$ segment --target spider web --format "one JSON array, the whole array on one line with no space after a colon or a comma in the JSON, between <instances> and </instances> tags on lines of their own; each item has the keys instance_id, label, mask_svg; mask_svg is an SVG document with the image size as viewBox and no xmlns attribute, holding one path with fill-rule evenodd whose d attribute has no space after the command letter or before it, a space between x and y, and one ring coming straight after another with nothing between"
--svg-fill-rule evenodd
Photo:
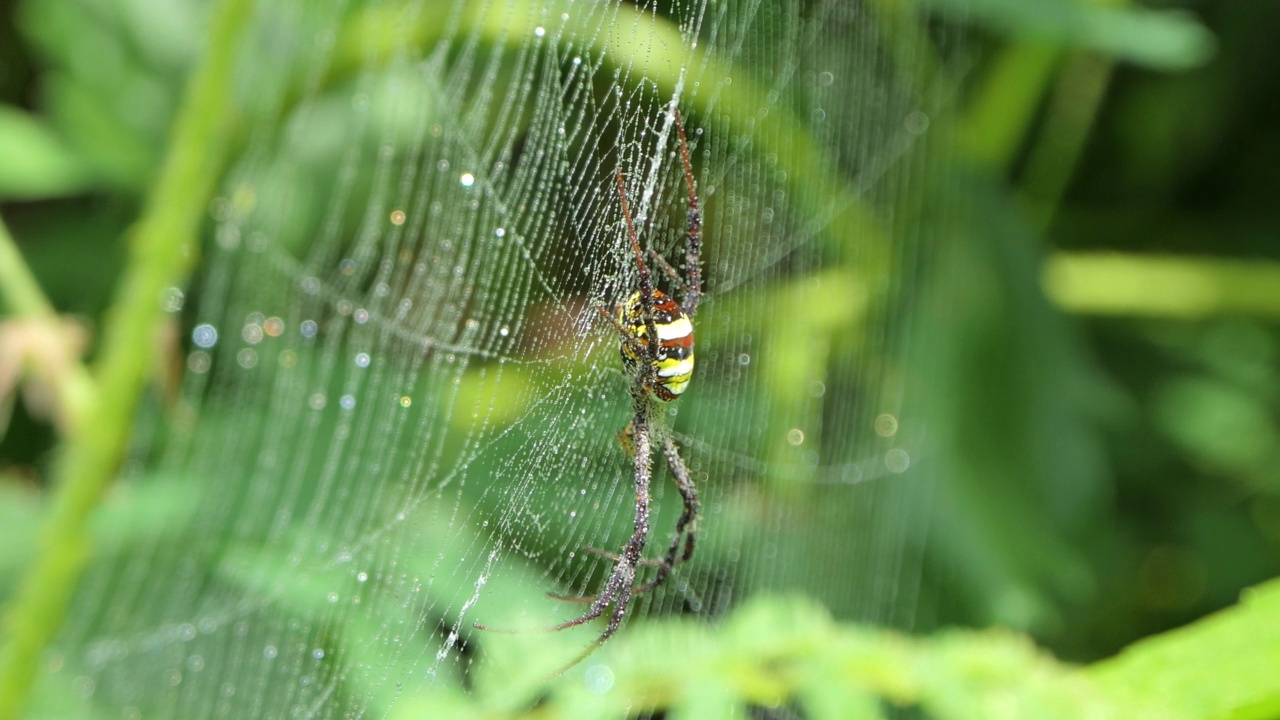
<instances>
[{"instance_id":1,"label":"spider web","mask_svg":"<svg viewBox=\"0 0 1280 720\"><path fill-rule=\"evenodd\" d=\"M672 110L683 113L703 214L703 300L697 316L697 372L688 392L657 419L675 433L702 499L696 555L664 585L634 600L622 632L677 614L709 625L754 593L790 591L817 597L839 617L911 628L924 612L920 553L929 531L930 482L913 467L925 450L907 355L925 226L929 123L946 107L947 82L920 69L952 40L944 27L928 42L902 33L899 12L845 2L627 4L576 2L275 3L260 8L242 65L247 134L212 210L213 228L181 318L183 386L145 413L127 472L104 516L134 518L94 564L51 666L97 707L138 715L195 717L384 716L429 694L463 687L487 665L538 678L575 655L602 630L597 624L550 635L538 631L583 611L546 594L594 595L612 568L586 548L618 549L630 532L634 509L632 466L615 437L631 413L615 329L598 313L629 295L637 279L614 184L615 168L624 174L641 243L682 270L686 197ZM650 558L669 542L681 501L661 460L657 461ZM677 298L681 288L656 270L658 285ZM514 632L479 632L474 622Z\"/></svg>"}]
</instances>

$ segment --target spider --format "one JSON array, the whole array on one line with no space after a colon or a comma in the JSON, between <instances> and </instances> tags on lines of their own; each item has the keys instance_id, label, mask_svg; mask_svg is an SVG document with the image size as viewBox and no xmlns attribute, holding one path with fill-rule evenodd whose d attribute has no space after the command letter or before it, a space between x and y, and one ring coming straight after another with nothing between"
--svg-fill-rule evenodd
<instances>
[{"instance_id":1,"label":"spider","mask_svg":"<svg viewBox=\"0 0 1280 720\"><path fill-rule=\"evenodd\" d=\"M689 204L686 227L686 281L660 256L650 250L652 257L683 293L679 304L656 287L633 225L621 169L616 171L617 193L639 276L639 286L618 309L615 317L600 309L621 334L620 352L624 367L632 379L630 393L634 415L625 429L617 434L625 452L634 458L635 508L633 533L618 555L588 547L589 552L614 560L614 569L599 595L582 598L552 595L562 600L590 603L590 607L580 616L550 628L554 631L582 625L609 612L607 626L594 643L569 666L583 659L618 631L633 596L663 585L676 565L688 561L694 553L698 499L696 489L672 435L665 431L655 433L651 418L656 404L675 401L690 383L694 366L693 319L701 292L701 216L682 118L677 110L675 116ZM649 534L653 444L656 437L683 501L683 511L675 526L675 534L663 557L652 561L641 558ZM654 577L646 583L635 584L640 566L657 567Z\"/></svg>"}]
</instances>

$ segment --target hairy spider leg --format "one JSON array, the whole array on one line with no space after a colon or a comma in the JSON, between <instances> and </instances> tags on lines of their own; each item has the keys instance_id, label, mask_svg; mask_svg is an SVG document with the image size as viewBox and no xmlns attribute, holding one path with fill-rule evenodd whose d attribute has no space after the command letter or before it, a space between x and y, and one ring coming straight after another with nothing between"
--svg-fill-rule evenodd
<instances>
[{"instance_id":1,"label":"hairy spider leg","mask_svg":"<svg viewBox=\"0 0 1280 720\"><path fill-rule=\"evenodd\" d=\"M658 563L658 571L653 579L633 589L633 593L641 593L650 591L665 582L675 566L691 559L694 549L696 534L696 523L699 504L696 488L683 461L678 452L678 447L672 437L666 434L663 438L663 453L670 468L683 502L683 511L676 524L675 535L664 558ZM682 540L684 545L683 554L680 551Z\"/></svg>"},{"instance_id":2,"label":"hairy spider leg","mask_svg":"<svg viewBox=\"0 0 1280 720\"><path fill-rule=\"evenodd\" d=\"M689 209L687 214L686 235L686 268L687 278L682 278L672 265L652 248L648 250L649 255L661 269L683 293L682 312L692 321L701 293L700 249L701 245L701 215L681 116L677 110L675 114L681 147L681 154L686 184L689 195Z\"/></svg>"},{"instance_id":3,"label":"hairy spider leg","mask_svg":"<svg viewBox=\"0 0 1280 720\"><path fill-rule=\"evenodd\" d=\"M617 318L609 313L603 308L597 307L598 312L612 323L623 338L623 341L630 345L637 353L647 352L647 343L643 343L638 340L630 333L625 328ZM631 451L627 455L634 455Z\"/></svg>"},{"instance_id":4,"label":"hairy spider leg","mask_svg":"<svg viewBox=\"0 0 1280 720\"><path fill-rule=\"evenodd\" d=\"M671 266L669 262L654 250L650 247L649 254L651 257L674 283L684 291L687 298L688 287L675 269Z\"/></svg>"},{"instance_id":5,"label":"hairy spider leg","mask_svg":"<svg viewBox=\"0 0 1280 720\"><path fill-rule=\"evenodd\" d=\"M699 505L696 487L678 451L678 447L672 437L663 437L663 452L683 501L683 511L677 522L674 536L664 556L659 559L641 559L639 566L660 568L655 577L648 582L632 587L632 594L639 594L650 591L666 581L674 567L691 559L694 549L696 534L696 521ZM570 596L548 592L549 597L570 602L593 603L599 596ZM620 555L588 546L584 551L618 562L622 559ZM634 429L629 425L627 429L619 433L628 437L634 448Z\"/></svg>"},{"instance_id":6,"label":"hairy spider leg","mask_svg":"<svg viewBox=\"0 0 1280 720\"><path fill-rule=\"evenodd\" d=\"M647 411L638 411L633 421L637 427L635 465L636 489L636 509L634 530L601 594L592 601L590 608L579 617L545 629L549 633L578 626L602 616L609 607L613 606L606 629L578 655L548 675L547 679L557 677L579 663L598 649L620 628L631 599L636 569L642 562L643 549L649 532L651 464L652 450ZM477 629L504 632L515 632L474 624Z\"/></svg>"},{"instance_id":7,"label":"hairy spider leg","mask_svg":"<svg viewBox=\"0 0 1280 720\"><path fill-rule=\"evenodd\" d=\"M701 295L701 274L700 261L702 220L694 176L692 171L685 131L680 111L676 109L674 113L680 142L682 163L689 197L689 208L687 213L686 276L683 286L684 295L682 305L683 312L692 320Z\"/></svg>"},{"instance_id":8,"label":"hairy spider leg","mask_svg":"<svg viewBox=\"0 0 1280 720\"><path fill-rule=\"evenodd\" d=\"M640 564L649 529L650 505L650 486L652 471L652 451L647 412L637 412L633 421L637 425L635 467L636 487L636 509L633 534L624 547L615 568L603 590L591 604L587 611L577 618L553 626L550 630L557 631L581 625L603 615L606 609L613 606L606 629L589 649L566 667L572 666L602 644L619 629L630 601L637 568Z\"/></svg>"}]
</instances>

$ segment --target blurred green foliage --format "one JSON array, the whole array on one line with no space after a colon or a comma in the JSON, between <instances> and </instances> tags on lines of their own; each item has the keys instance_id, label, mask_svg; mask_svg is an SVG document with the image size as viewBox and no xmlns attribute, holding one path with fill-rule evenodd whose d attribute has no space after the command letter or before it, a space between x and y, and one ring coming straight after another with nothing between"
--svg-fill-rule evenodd
<instances>
[{"instance_id":1,"label":"blurred green foliage","mask_svg":"<svg viewBox=\"0 0 1280 720\"><path fill-rule=\"evenodd\" d=\"M1252 301L1280 276L1274 204L1280 137L1272 121L1279 53L1270 38L1280 10L1266 3L1151 4L930 0L923 9L971 28L974 57L911 56L923 84L962 61L974 63L952 107L931 119L948 165L911 193L963 199L964 213L944 219L946 242L922 243L933 255L910 332L943 350L912 367L928 400L932 463L945 469L919 542L928 549L918 629L996 624L1022 631L1062 658L1086 663L1235 603L1242 589L1280 574L1280 351L1275 303ZM718 632L677 618L636 628L600 651L653 684L627 689L621 709L563 686L543 696L539 677L584 636L483 638L485 653L537 659L514 669L493 658L479 666L474 694L410 696L396 711L514 718L534 710L569 715L624 713L633 701L694 718L711 706L799 707L812 717L876 716L886 706L914 706L935 717L1096 717L1266 717L1277 704L1265 691L1273 586L1228 614L1144 643L1087 670L1062 665L1006 632L941 633L919 640L834 621L810 601L763 598L734 610ZM168 126L203 41L200 4L26 0L0 18L0 96L0 211L56 308L100 323L124 252L121 239L165 153ZM330 625L344 656L348 703L383 708L394 702L368 668L397 675L364 639L387 631L329 617L323 594L346 580L270 547L221 546L213 584L263 599L261 612ZM10 594L30 546L56 436L28 404L18 401L0 448L0 594ZM158 479L143 493L103 507L96 520L103 556L127 555L141 537L179 542L200 497ZM280 160L320 176L333 168L352 132L343 94L316 99L305 138L280 127ZM796 193L816 206L842 182L780 113L763 129L789 138L781 150L818 189ZM758 306L707 326L762 326L771 309L813 302L821 277L761 292ZM778 347L820 343L867 319L832 310L775 331ZM289 248L305 242L328 199L316 188L288 186L303 195L281 241ZM922 47L923 23L895 3L879 2L877 19L900 46ZM444 521L403 539L409 555L463 556ZM502 606L502 591L483 622L536 627L554 607ZM273 113L270 97L298 80L281 66L244 101L258 113ZM39 694L48 715L93 713L56 685ZM368 16L352 12L347 62L366 60ZM789 563L796 589L820 588L830 565ZM804 411L787 376L762 381L773 402ZM715 414L756 415L746 396L742 407L690 408L682 423ZM499 577L524 590L540 584L536 570L514 565ZM697 561L710 568L734 549L712 536ZM415 626L417 607L387 607L374 614ZM823 506L818 496L767 498L815 513ZM1176 257L1182 275L1159 275L1145 257ZM386 136L402 119L381 116L359 141ZM673 646L687 646L685 665L653 663ZM1091 265L1092 253L1120 253L1128 265ZM866 288L837 275L831 286L853 290L860 308ZM609 463L608 437L590 449L591 463ZM1259 292L1194 294L1199 287L1262 288ZM342 88L350 68L339 65L325 81ZM776 365L811 376L806 357ZM483 398L484 385L472 375L460 390ZM721 528L749 528L748 517L723 517ZM1143 288L1117 305L1114 288ZM751 444L750 436L724 440L727 447ZM502 499L476 492L476 506ZM263 25L288 27L284 13ZM320 544L297 536L292 548Z\"/></svg>"}]
</instances>

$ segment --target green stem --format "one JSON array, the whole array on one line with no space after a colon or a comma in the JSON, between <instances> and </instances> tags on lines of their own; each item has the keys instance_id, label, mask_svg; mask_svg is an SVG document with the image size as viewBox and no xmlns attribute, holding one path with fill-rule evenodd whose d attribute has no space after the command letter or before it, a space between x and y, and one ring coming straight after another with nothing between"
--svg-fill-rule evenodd
<instances>
[{"instance_id":1,"label":"green stem","mask_svg":"<svg viewBox=\"0 0 1280 720\"><path fill-rule=\"evenodd\" d=\"M10 314L19 317L37 317L55 315L51 305L40 289L39 284L31 273L5 224L0 219L0 294L6 302Z\"/></svg>"},{"instance_id":2,"label":"green stem","mask_svg":"<svg viewBox=\"0 0 1280 720\"><path fill-rule=\"evenodd\" d=\"M1190 320L1227 315L1247 315L1265 318L1280 318L1280 296L1275 291L1280 285L1280 263L1183 256L1129 255L1117 253L1072 253L1058 252L1048 258L1043 273L1046 293L1062 310L1078 314L1185 319Z\"/></svg>"},{"instance_id":3,"label":"green stem","mask_svg":"<svg viewBox=\"0 0 1280 720\"><path fill-rule=\"evenodd\" d=\"M1063 51L1055 45L1016 43L1004 49L991 66L961 124L961 144L971 158L994 170L1007 171L1016 154L1028 137L1037 112L1051 83Z\"/></svg>"},{"instance_id":4,"label":"green stem","mask_svg":"<svg viewBox=\"0 0 1280 720\"><path fill-rule=\"evenodd\" d=\"M3 646L0 650L0 720L16 719L27 704L43 651L60 629L74 591L92 551L87 530L89 517L115 474L125 452L133 424L134 414L149 374L157 333L165 317L161 299L166 290L183 284L195 258L198 230L222 167L235 115L233 79L238 42L251 11L251 0L222 0L215 6L207 51L191 80L174 125L169 154L161 168L140 221L131 231L130 261L107 321L94 378L100 391L85 407L84 421L68 435L54 469L54 498L43 524L38 552L3 618ZM29 288L19 291L20 303L31 300Z\"/></svg>"},{"instance_id":5,"label":"green stem","mask_svg":"<svg viewBox=\"0 0 1280 720\"><path fill-rule=\"evenodd\" d=\"M1054 95L1049 105L1037 140L1029 151L1023 175L1021 191L1031 206L1033 213L1041 228L1048 227L1058 208L1085 148L1107 90L1114 67L1113 59L1089 54L1074 53L1066 57Z\"/></svg>"}]
</instances>

